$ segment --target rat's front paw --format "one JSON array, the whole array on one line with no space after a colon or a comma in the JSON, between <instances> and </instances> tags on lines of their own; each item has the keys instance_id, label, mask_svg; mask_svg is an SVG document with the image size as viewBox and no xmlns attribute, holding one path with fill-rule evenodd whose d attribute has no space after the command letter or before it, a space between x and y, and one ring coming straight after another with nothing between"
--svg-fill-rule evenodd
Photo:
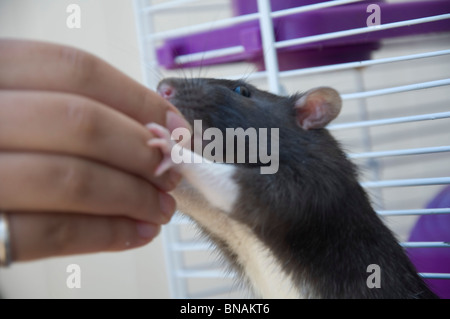
<instances>
[{"instance_id":1,"label":"rat's front paw","mask_svg":"<svg viewBox=\"0 0 450 319\"><path fill-rule=\"evenodd\" d=\"M171 169L176 167L176 165L173 161L171 157L171 151L175 143L171 138L170 133L167 128L155 123L151 123L146 126L149 130L155 137L148 142L148 145L152 147L159 148L163 156L163 158L161 162L155 171L155 175L159 176Z\"/></svg>"}]
</instances>

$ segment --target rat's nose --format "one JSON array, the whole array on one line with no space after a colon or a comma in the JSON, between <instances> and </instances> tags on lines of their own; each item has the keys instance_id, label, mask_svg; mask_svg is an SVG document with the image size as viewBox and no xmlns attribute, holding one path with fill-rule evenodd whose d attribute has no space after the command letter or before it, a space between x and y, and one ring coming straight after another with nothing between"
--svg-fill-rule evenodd
<instances>
[{"instance_id":1,"label":"rat's nose","mask_svg":"<svg viewBox=\"0 0 450 319\"><path fill-rule=\"evenodd\" d=\"M163 82L160 83L157 88L157 92L165 99L168 100L174 97L175 95L175 88L171 85L168 83L163 81Z\"/></svg>"}]
</instances>

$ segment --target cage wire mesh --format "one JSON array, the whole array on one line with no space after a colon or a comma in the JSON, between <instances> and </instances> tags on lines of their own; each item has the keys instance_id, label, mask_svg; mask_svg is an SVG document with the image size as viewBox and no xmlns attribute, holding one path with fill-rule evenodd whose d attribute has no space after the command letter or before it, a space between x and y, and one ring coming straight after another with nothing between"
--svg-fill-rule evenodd
<instances>
[{"instance_id":1,"label":"cage wire mesh","mask_svg":"<svg viewBox=\"0 0 450 319\"><path fill-rule=\"evenodd\" d=\"M411 5L412 2L347 0L325 1L290 1L288 8L276 8L271 13L271 3L266 0L255 1L255 12L239 7L240 13L236 14L237 1L219 0L214 1L186 0L156 1L136 0L135 5L145 84L154 89L160 79L167 76L233 78L244 78L260 88L282 94L290 94L318 86L331 86L340 91L344 104L341 115L328 127L360 169L362 184L369 193L378 214L393 231L404 247L410 251L427 249L440 256L449 254L450 180L450 89L450 27L448 4L436 12L423 10L420 17L411 17L388 23L383 22L383 6L392 4ZM221 298L252 297L251 293L234 281L233 276L218 259L213 245L199 237L195 225L179 213L163 231L171 292L173 298ZM353 57L353 61L343 61L313 66L285 66L276 52L286 48L361 35L383 30L396 30L414 25L418 27L417 32L400 36L379 38L369 56ZM344 16L342 11L333 11L331 29L325 33L301 36L280 41L274 26L275 19L328 8L335 10L351 5L362 5L368 9L359 13L364 22L370 15L369 5L374 3L381 7L381 24L333 31L333 25L339 25ZM261 39L262 67L248 61L232 60L215 64L214 59L223 62L229 57L245 56L246 45L232 44L228 47L212 48L196 39L200 51L177 54L175 48L168 46L172 60L164 62L158 51L175 38L185 39L193 35L228 28L251 21L258 24L258 36L249 31L247 38L252 35ZM449 290L450 283L447 263L434 256L433 262L441 264L436 271L422 271L421 276L434 281L430 284ZM436 237L412 238L412 231L420 232L420 224L424 218L435 218L427 221ZM426 30L434 22L437 29ZM298 7L295 3L307 4Z\"/></svg>"}]
</instances>

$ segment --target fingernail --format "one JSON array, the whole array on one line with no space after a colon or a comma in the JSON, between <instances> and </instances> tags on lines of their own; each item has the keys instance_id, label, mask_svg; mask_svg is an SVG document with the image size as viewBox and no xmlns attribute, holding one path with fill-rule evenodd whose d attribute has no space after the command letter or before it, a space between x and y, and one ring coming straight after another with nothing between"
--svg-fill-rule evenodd
<instances>
[{"instance_id":1,"label":"fingernail","mask_svg":"<svg viewBox=\"0 0 450 319\"><path fill-rule=\"evenodd\" d=\"M141 222L138 222L136 228L137 228L137 232L140 237L143 238L147 239L156 237L159 234L160 228L159 226L152 224L145 223Z\"/></svg>"},{"instance_id":2,"label":"fingernail","mask_svg":"<svg viewBox=\"0 0 450 319\"><path fill-rule=\"evenodd\" d=\"M175 202L173 198L169 195L165 193L160 192L159 195L159 203L161 212L168 217L168 221L170 220L173 215L175 211Z\"/></svg>"}]
</instances>

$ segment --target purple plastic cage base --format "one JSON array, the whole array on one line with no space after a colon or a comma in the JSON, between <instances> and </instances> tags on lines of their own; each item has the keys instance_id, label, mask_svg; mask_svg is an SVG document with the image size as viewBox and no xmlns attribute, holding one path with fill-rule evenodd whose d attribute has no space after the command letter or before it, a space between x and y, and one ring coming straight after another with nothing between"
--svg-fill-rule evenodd
<instances>
[{"instance_id":1,"label":"purple plastic cage base","mask_svg":"<svg viewBox=\"0 0 450 319\"><path fill-rule=\"evenodd\" d=\"M200 32L195 34L168 39L157 50L157 58L160 65L167 69L194 67L217 64L246 61L254 63L259 70L264 70L264 60L259 21L255 20L207 32ZM277 50L280 70L285 70L365 60L370 59L372 52L380 47L380 40L388 38L437 32L450 31L450 20L441 20L417 25L405 26L387 30L382 30L373 32L304 44L283 48ZM367 27L366 20L370 14L367 10L368 2L364 2L300 13L273 19L274 33L277 41L281 41L341 31ZM375 1L369 2L379 4L381 11L381 24L385 24L443 14L450 13L450 0L433 0L404 3L387 3ZM176 58L181 56L226 48L240 46L244 48L243 52L212 58L205 58L200 61L177 63ZM308 3L323 2L309 0Z\"/></svg>"},{"instance_id":2,"label":"purple plastic cage base","mask_svg":"<svg viewBox=\"0 0 450 319\"><path fill-rule=\"evenodd\" d=\"M438 214L436 215L422 215L417 221L411 232L409 241L414 242L432 242L439 241L450 242L450 214ZM411 260L419 272L430 273L450 273L450 248L410 248L406 250ZM427 279L425 280L431 289L442 299L450 299L450 280L444 279ZM450 208L450 186L447 186L440 191L438 195L429 202L426 208Z\"/></svg>"}]
</instances>

